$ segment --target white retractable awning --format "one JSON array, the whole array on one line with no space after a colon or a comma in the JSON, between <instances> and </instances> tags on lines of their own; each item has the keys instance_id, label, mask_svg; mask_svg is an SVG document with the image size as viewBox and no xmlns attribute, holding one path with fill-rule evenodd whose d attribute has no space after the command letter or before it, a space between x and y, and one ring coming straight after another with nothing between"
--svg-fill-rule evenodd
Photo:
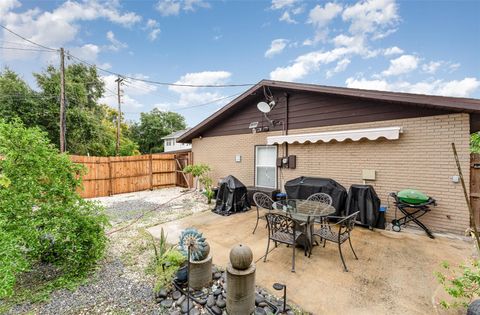
<instances>
[{"instance_id":1,"label":"white retractable awning","mask_svg":"<svg viewBox=\"0 0 480 315\"><path fill-rule=\"evenodd\" d=\"M399 135L402 131L402 127L386 127L382 128L373 128L367 129L349 130L325 132L316 133L300 134L281 136L271 136L267 137L267 144L270 145L275 144L290 143L288 144L298 143L302 144L307 142L314 143L321 141L324 142L335 140L340 142L349 139L353 141L358 141L362 139L375 140L380 138L384 138L390 140L394 140L399 139Z\"/></svg>"}]
</instances>

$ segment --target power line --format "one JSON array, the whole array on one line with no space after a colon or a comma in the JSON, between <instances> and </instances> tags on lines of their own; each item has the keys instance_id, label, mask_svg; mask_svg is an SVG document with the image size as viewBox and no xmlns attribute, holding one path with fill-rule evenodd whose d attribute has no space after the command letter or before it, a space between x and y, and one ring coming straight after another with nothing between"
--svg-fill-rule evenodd
<instances>
[{"instance_id":1,"label":"power line","mask_svg":"<svg viewBox=\"0 0 480 315\"><path fill-rule=\"evenodd\" d=\"M27 48L14 47L10 47L0 46L0 49L15 50L28 51L45 52L54 53L58 53L55 51L47 50L43 49Z\"/></svg>"},{"instance_id":2,"label":"power line","mask_svg":"<svg viewBox=\"0 0 480 315\"><path fill-rule=\"evenodd\" d=\"M244 92L240 92L232 95L220 98L204 103L196 105L194 105L177 109L176 110L178 111L188 109L205 106L208 105L218 102L222 100L228 99L239 95L243 93Z\"/></svg>"},{"instance_id":3,"label":"power line","mask_svg":"<svg viewBox=\"0 0 480 315\"><path fill-rule=\"evenodd\" d=\"M111 74L116 76L120 76L126 79L148 83L153 84L167 86L187 87L198 88L216 88L239 87L252 86L256 83L234 84L221 84L217 85L213 84L198 85L194 84L187 84L177 83L163 82L145 79L137 78L130 76L120 74L100 67L75 56L68 52L65 52L66 55L80 62L93 67L103 72ZM57 49L51 48L35 42L17 33L2 25L0 27L18 37L32 44L45 49L52 51L60 51Z\"/></svg>"},{"instance_id":4,"label":"power line","mask_svg":"<svg viewBox=\"0 0 480 315\"><path fill-rule=\"evenodd\" d=\"M12 34L34 45L51 51L58 51L58 49L56 49L42 45L31 40L17 33L2 25L0 25L0 27Z\"/></svg>"},{"instance_id":5,"label":"power line","mask_svg":"<svg viewBox=\"0 0 480 315\"><path fill-rule=\"evenodd\" d=\"M217 85L211 84L203 85L187 84L175 83L163 82L145 79L133 77L132 76L124 75L105 69L99 67L94 64L90 63L75 56L68 52L65 52L68 56L80 62L85 64L96 68L101 71L117 76L120 76L126 79L148 83L153 84L165 86L190 87L195 88L216 88L239 87L252 86L256 83L234 84L223 84Z\"/></svg>"}]
</instances>

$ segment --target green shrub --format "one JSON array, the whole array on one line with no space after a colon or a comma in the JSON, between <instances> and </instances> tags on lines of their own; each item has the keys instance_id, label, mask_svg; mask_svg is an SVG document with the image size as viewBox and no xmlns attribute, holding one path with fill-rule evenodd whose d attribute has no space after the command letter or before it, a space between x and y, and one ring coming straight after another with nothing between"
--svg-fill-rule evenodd
<instances>
[{"instance_id":1,"label":"green shrub","mask_svg":"<svg viewBox=\"0 0 480 315\"><path fill-rule=\"evenodd\" d=\"M443 261L442 265L444 273L440 272L435 273L438 281L443 285L446 292L452 297L451 301L442 300L440 303L444 308L465 307L466 308L473 299L480 297L480 260L475 260L469 265L463 265L459 266L460 270L452 268L449 263Z\"/></svg>"},{"instance_id":2,"label":"green shrub","mask_svg":"<svg viewBox=\"0 0 480 315\"><path fill-rule=\"evenodd\" d=\"M104 230L108 222L101 206L95 203L83 200L76 191L81 185L81 176L85 170L83 166L72 163L67 155L59 154L43 132L36 128L27 129L18 121L8 124L0 121L0 157L0 174L9 181L0 186L0 298L10 295L18 274L39 262L51 263L59 268L63 277L67 279L77 279L83 277L95 264L97 260L103 256L107 240Z\"/></svg>"}]
</instances>

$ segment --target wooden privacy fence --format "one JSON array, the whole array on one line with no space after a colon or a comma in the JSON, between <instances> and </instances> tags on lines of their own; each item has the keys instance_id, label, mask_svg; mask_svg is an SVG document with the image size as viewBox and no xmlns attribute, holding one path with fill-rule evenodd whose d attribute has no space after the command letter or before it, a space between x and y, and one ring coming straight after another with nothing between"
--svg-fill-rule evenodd
<instances>
[{"instance_id":1,"label":"wooden privacy fence","mask_svg":"<svg viewBox=\"0 0 480 315\"><path fill-rule=\"evenodd\" d=\"M154 154L137 156L117 157L99 157L81 156L71 155L72 162L85 165L88 171L83 178L83 189L79 192L82 197L87 198L105 196L116 194L139 191L156 188L172 186L191 187L192 179L182 172L184 166L191 163L191 152L179 154Z\"/></svg>"}]
</instances>

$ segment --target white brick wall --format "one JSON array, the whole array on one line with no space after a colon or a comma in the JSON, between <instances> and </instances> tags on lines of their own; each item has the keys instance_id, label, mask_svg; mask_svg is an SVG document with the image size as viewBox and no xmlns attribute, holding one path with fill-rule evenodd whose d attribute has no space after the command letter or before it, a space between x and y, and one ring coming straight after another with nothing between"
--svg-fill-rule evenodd
<instances>
[{"instance_id":1,"label":"white brick wall","mask_svg":"<svg viewBox=\"0 0 480 315\"><path fill-rule=\"evenodd\" d=\"M451 176L456 175L457 171L451 148L451 142L455 142L462 166L467 186L469 182L469 114L452 114L446 115L335 126L290 130L288 134L394 126L400 126L404 128L399 140L380 140L372 141L368 140L309 144L297 144L289 145L289 155L297 155L297 169L283 169L279 174L279 185L282 186L287 180L300 176L313 176L333 178L348 189L351 184L362 183L361 173L363 168L377 170L377 179L368 183L373 185L383 204L387 204L388 193L406 188L416 188L437 199L439 205L421 220L433 230L461 233L469 226L468 211L460 184L451 182ZM254 185L254 144L266 144L266 136L279 134L279 132L264 133L211 137L193 140L193 157L195 163L208 163L213 169L212 174L215 180L228 175L234 175L246 185ZM387 211L387 216L390 221L395 211L393 206ZM240 163L235 163L235 157L238 153L243 157ZM283 155L284 146L279 146L279 156Z\"/></svg>"}]
</instances>

